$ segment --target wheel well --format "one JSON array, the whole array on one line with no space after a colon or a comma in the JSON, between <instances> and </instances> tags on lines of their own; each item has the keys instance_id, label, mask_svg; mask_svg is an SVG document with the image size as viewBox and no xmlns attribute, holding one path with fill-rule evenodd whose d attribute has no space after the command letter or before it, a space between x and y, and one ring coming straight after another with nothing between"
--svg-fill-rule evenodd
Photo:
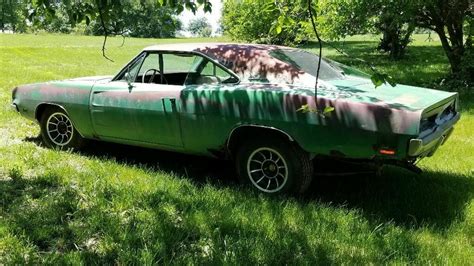
<instances>
[{"instance_id":1,"label":"wheel well","mask_svg":"<svg viewBox=\"0 0 474 266\"><path fill-rule=\"evenodd\" d=\"M275 128L270 127L258 126L248 125L250 126L241 126L232 130L229 137L227 141L227 149L232 157L233 156L241 143L250 138L254 138L258 136L271 137L277 138L283 141L289 141L293 142L294 140L290 135L283 131Z\"/></svg>"},{"instance_id":2,"label":"wheel well","mask_svg":"<svg viewBox=\"0 0 474 266\"><path fill-rule=\"evenodd\" d=\"M41 117L44 111L48 108L49 108L53 107L63 109L61 110L65 111L64 108L58 105L54 104L47 103L43 103L38 106L37 107L35 113L35 118L39 123L41 119Z\"/></svg>"}]
</instances>

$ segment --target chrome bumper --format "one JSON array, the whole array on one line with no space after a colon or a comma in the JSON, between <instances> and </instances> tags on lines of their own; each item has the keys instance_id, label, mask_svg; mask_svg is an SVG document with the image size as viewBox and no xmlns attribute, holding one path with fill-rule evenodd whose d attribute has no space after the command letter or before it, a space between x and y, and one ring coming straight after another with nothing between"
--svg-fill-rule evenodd
<instances>
[{"instance_id":1,"label":"chrome bumper","mask_svg":"<svg viewBox=\"0 0 474 266\"><path fill-rule=\"evenodd\" d=\"M457 113L452 119L443 124L438 126L435 131L428 135L422 138L411 139L409 143L408 152L408 156L413 157L419 157L432 156L437 149L440 145L444 144L454 130L453 126L460 118L460 113Z\"/></svg>"},{"instance_id":2,"label":"chrome bumper","mask_svg":"<svg viewBox=\"0 0 474 266\"><path fill-rule=\"evenodd\" d=\"M19 112L18 106L16 104L12 103L11 106L12 110L17 111L15 112Z\"/></svg>"}]
</instances>

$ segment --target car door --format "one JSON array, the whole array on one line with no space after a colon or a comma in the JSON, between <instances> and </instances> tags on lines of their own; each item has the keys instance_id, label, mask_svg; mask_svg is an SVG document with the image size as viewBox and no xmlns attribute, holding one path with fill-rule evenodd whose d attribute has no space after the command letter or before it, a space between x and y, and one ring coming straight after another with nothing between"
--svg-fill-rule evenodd
<instances>
[{"instance_id":1,"label":"car door","mask_svg":"<svg viewBox=\"0 0 474 266\"><path fill-rule=\"evenodd\" d=\"M105 84L98 84L94 86L91 96L91 116L96 134L101 138L130 140L139 142L156 144L164 146L182 147L179 117L179 96L184 85L184 80L180 80L175 73L171 73L173 68L179 68L180 63L178 59L173 62L163 60L163 55L156 53L148 53L131 64L127 72L132 80L129 84L124 77ZM168 82L163 74L166 63L169 65L168 72L173 79ZM155 80L161 84L156 84Z\"/></svg>"}]
</instances>

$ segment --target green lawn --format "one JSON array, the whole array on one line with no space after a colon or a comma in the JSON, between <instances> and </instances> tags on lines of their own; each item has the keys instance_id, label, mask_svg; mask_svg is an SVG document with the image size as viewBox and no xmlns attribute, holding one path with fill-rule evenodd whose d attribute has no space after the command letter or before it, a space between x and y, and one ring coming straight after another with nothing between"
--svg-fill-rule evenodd
<instances>
[{"instance_id":1,"label":"green lawn","mask_svg":"<svg viewBox=\"0 0 474 266\"><path fill-rule=\"evenodd\" d=\"M156 43L215 40L178 39L166 40L144 39L126 39L123 48L121 38L110 38L108 53L115 63L102 58L100 49L102 38L58 35L0 35L0 264L77 263L195 263L268 264L365 263L472 264L474 258L474 96L466 94L461 96L462 118L449 142L440 148L436 155L421 162L422 176L401 169L387 168L381 176L316 177L310 193L300 198L262 196L236 184L231 163L196 157L116 145L96 143L80 153L55 151L42 147L38 138L39 128L10 110L11 89L18 84L89 75L113 74L145 46ZM374 49L378 37L361 36L333 44L372 62L404 84L429 86L440 80L449 69L439 42L425 42L426 36L420 34L409 48L408 57L400 61L388 60ZM323 53L346 64L352 61L327 48ZM306 49L316 50L315 45L306 45Z\"/></svg>"}]
</instances>

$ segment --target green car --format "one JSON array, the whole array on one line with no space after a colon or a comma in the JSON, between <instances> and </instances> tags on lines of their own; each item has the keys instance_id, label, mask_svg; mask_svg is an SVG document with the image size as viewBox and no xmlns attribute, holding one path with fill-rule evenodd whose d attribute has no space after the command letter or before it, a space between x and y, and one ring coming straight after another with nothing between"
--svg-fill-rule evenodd
<instances>
[{"instance_id":1,"label":"green car","mask_svg":"<svg viewBox=\"0 0 474 266\"><path fill-rule=\"evenodd\" d=\"M313 169L318 166L313 159L317 156L329 156L353 160L392 164L409 167L421 158L433 155L437 148L446 141L460 117L458 110L458 94L404 85L390 86L385 84L376 89L369 78L362 73L326 59L321 61L317 98L314 89L318 57L302 50L278 46L212 43L208 44L178 44L153 46L146 48L113 77L88 77L19 86L13 90L13 108L24 116L39 123L43 140L47 146L61 149L80 148L85 139L91 139L234 160L239 178L264 193L302 193L307 189L313 177ZM302 107L311 110L334 109L330 113L300 111Z\"/></svg>"}]
</instances>

